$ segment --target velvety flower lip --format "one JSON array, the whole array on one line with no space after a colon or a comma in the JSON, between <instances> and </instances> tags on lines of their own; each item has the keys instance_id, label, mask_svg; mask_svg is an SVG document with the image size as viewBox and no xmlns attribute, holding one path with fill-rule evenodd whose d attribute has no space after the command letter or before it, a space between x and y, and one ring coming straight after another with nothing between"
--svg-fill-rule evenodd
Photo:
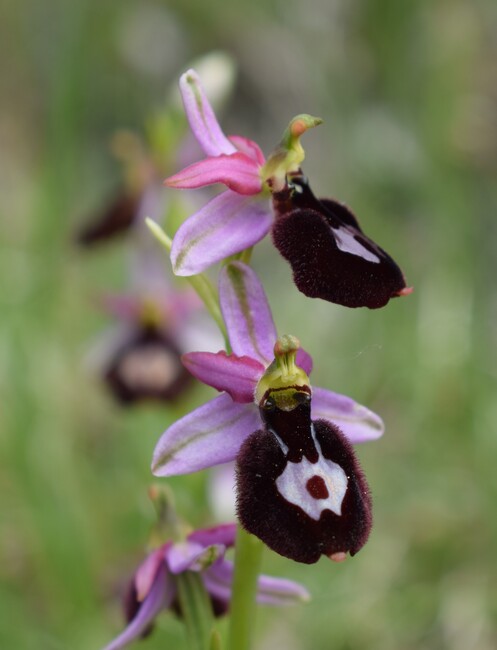
<instances>
[{"instance_id":1,"label":"velvety flower lip","mask_svg":"<svg viewBox=\"0 0 497 650\"><path fill-rule=\"evenodd\" d=\"M134 144L123 158L124 174L126 180L116 195L96 213L93 219L82 227L77 234L76 239L81 246L90 247L108 242L127 233L138 230L146 217L155 217L163 214L166 198L159 182L158 173L151 161L146 158L142 159L136 155L135 148L141 148L141 144L133 135L128 134ZM117 134L114 140L116 147L120 139Z\"/></svg>"},{"instance_id":2,"label":"velvety flower lip","mask_svg":"<svg viewBox=\"0 0 497 650\"><path fill-rule=\"evenodd\" d=\"M125 630L109 644L103 650L120 650L147 633L160 611L171 608L177 596L176 576L186 571L198 572L202 579L209 595L221 604L221 611L226 611L230 602L234 568L232 562L225 558L225 552L235 544L236 524L223 524L212 528L200 529L193 532L182 542L167 542L149 554L135 572L131 587L131 617ZM262 575L258 578L257 601L262 604L285 605L309 599L309 594L304 587L293 581Z\"/></svg>"},{"instance_id":3,"label":"velvety flower lip","mask_svg":"<svg viewBox=\"0 0 497 650\"><path fill-rule=\"evenodd\" d=\"M323 554L335 561L343 561L348 553L355 555L367 541L372 525L371 501L368 484L350 444L337 426L325 420L311 420L311 399L299 400L280 409L277 403L279 392L270 393L271 408L261 407L261 418L263 425L246 439L237 457L237 514L245 529L258 537L274 551L292 560L309 564L317 562Z\"/></svg>"},{"instance_id":4,"label":"velvety flower lip","mask_svg":"<svg viewBox=\"0 0 497 650\"><path fill-rule=\"evenodd\" d=\"M273 204L277 218L272 229L273 243L292 268L294 281L298 289L308 297L318 298L353 308L366 307L373 309L384 307L392 297L407 295L412 292L412 288L407 287L404 275L394 260L363 232L354 214L344 205L334 200L316 198L304 176L300 174L291 177L286 188L281 192L273 194Z\"/></svg>"},{"instance_id":5,"label":"velvety flower lip","mask_svg":"<svg viewBox=\"0 0 497 650\"><path fill-rule=\"evenodd\" d=\"M165 184L171 187L186 189L198 188L215 183L223 183L229 189L214 198L182 224L173 240L171 255L174 274L186 276L201 272L210 266L257 243L269 232L273 219L268 193L264 189L261 177L261 169L265 162L264 155L256 143L240 136L227 137L223 132L210 105L198 76L194 70L189 70L180 78L180 89L187 117L193 133L207 157L166 179Z\"/></svg>"},{"instance_id":6,"label":"velvety flower lip","mask_svg":"<svg viewBox=\"0 0 497 650\"><path fill-rule=\"evenodd\" d=\"M255 387L273 358L273 347L277 339L276 330L263 288L254 271L242 262L232 262L222 268L219 279L219 292L221 308L226 325L233 354L189 353L183 357L185 365L200 380L223 393L176 422L160 437L153 454L152 471L157 477L188 473L234 460L247 437L262 426L258 406L254 401ZM314 388L312 402L312 419L324 418L338 425L348 440L354 443L373 440L382 435L384 428L381 418L365 407L344 396L322 388ZM299 350L296 363L308 374L312 369L312 360L306 352Z\"/></svg>"}]
</instances>

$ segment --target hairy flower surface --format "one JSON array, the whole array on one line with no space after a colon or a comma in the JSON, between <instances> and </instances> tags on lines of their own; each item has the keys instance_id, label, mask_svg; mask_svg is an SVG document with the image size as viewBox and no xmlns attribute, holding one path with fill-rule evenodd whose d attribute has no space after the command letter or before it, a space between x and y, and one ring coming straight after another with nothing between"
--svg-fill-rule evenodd
<instances>
[{"instance_id":1,"label":"hairy flower surface","mask_svg":"<svg viewBox=\"0 0 497 650\"><path fill-rule=\"evenodd\" d=\"M182 613L177 597L177 588L176 579L179 574L190 571L199 573L212 602L214 613L219 614L226 612L229 607L233 577L233 563L225 557L225 552L235 544L236 524L224 524L216 527L194 531L182 542L167 542L149 554L138 568L133 577L125 603L125 612L128 624L125 630L103 650L118 650L150 632L155 619L162 610L173 609ZM262 604L284 605L308 599L309 595L304 587L293 581L262 575L258 577L257 601Z\"/></svg>"},{"instance_id":2,"label":"hairy flower surface","mask_svg":"<svg viewBox=\"0 0 497 650\"><path fill-rule=\"evenodd\" d=\"M392 258L372 240L365 235L353 213L344 205L331 199L316 199L306 179L301 173L289 177L286 187L281 191L273 194L273 204L277 218L272 229L273 243L282 255L292 266L294 282L299 290L309 297L322 299L349 307L361 307L378 308L384 306L391 298L410 294L412 289L407 287L403 273Z\"/></svg>"}]
</instances>

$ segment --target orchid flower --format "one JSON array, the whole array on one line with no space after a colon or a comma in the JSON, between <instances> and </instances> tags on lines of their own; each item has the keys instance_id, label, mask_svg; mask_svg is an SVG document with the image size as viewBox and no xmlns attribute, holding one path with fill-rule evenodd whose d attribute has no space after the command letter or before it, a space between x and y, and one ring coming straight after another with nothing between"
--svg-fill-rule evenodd
<instances>
[{"instance_id":1,"label":"orchid flower","mask_svg":"<svg viewBox=\"0 0 497 650\"><path fill-rule=\"evenodd\" d=\"M128 623L127 628L103 650L118 650L149 633L158 614L163 610L173 609L182 613L178 602L176 580L179 575L187 571L198 572L211 599L215 615L220 615L226 612L229 607L233 577L233 563L225 557L226 551L235 545L236 524L225 524L212 528L196 530L188 535L184 541L178 542L169 541L152 551L141 564L134 575L125 602L125 612ZM261 575L258 580L257 601L262 604L277 605L284 605L309 599L309 595L305 588L290 580Z\"/></svg>"},{"instance_id":2,"label":"orchid flower","mask_svg":"<svg viewBox=\"0 0 497 650\"><path fill-rule=\"evenodd\" d=\"M194 189L217 183L225 184L228 189L212 199L181 226L173 239L171 258L175 274L185 276L199 273L213 264L253 246L271 231L274 245L292 266L296 287L309 297L317 297L350 307L366 306L373 309L383 306L393 297L409 294L404 275L393 259L363 232L355 216L345 205L330 199L316 200L300 167L305 155L299 139L307 130L321 123L320 119L304 114L296 116L289 124L278 147L266 160L259 146L253 141L240 136L226 136L219 125L195 71L190 69L180 78L180 87L186 112L192 131L207 157L166 179L165 184L171 188Z\"/></svg>"},{"instance_id":3,"label":"orchid flower","mask_svg":"<svg viewBox=\"0 0 497 650\"><path fill-rule=\"evenodd\" d=\"M267 373L273 373L273 349L277 340L276 330L263 288L253 270L242 262L232 262L222 269L219 280L219 293L221 306L233 354L200 352L183 355L183 362L193 375L205 383L221 391L221 395L177 421L161 436L153 454L152 472L158 476L168 476L192 472L238 459L245 441L264 424L259 407L261 402L260 389L267 380ZM352 443L374 440L382 435L384 429L382 420L368 409L348 397L315 386L312 390L312 418L330 422L341 431L340 436ZM307 375L312 369L312 358L303 350L295 347L290 352L295 351L295 363ZM311 561L317 561L314 552ZM288 552L283 554L296 558Z\"/></svg>"},{"instance_id":4,"label":"orchid flower","mask_svg":"<svg viewBox=\"0 0 497 650\"><path fill-rule=\"evenodd\" d=\"M164 205L163 192L158 191L157 184L150 184L143 193L133 224L133 245L129 252L129 283L131 287L127 294L106 295L100 302L104 310L113 316L116 322L93 355L98 371L102 375L115 398L121 405L129 405L148 400L163 402L175 401L191 385L191 376L185 369L180 360L181 354L205 344L210 349L217 349L222 338L201 308L202 303L196 294L189 288L178 289L172 286L171 281L164 273L163 259L144 222L148 214L160 219Z\"/></svg>"},{"instance_id":5,"label":"orchid flower","mask_svg":"<svg viewBox=\"0 0 497 650\"><path fill-rule=\"evenodd\" d=\"M102 300L103 308L116 319L116 323L106 334L95 347L92 355L94 362L116 400L122 405L130 405L145 401L171 402L177 400L191 384L191 376L181 362L181 354L204 344L210 349L217 349L222 339L201 309L201 303L195 294L189 291L178 291L163 283L162 290L140 295L136 293L106 295Z\"/></svg>"},{"instance_id":6,"label":"orchid flower","mask_svg":"<svg viewBox=\"0 0 497 650\"><path fill-rule=\"evenodd\" d=\"M113 295L106 297L104 304L106 309L119 319L117 324L106 338L105 345L101 345L99 364L105 381L112 394L119 403L126 406L147 400L163 401L167 402L176 400L190 385L189 377L180 361L181 351L175 333L180 322L187 317L187 311L193 307L187 303L187 298L177 295L174 303L170 300L158 301L150 298L141 299L133 295ZM171 313L175 313L174 321L167 316ZM183 317L179 309L183 310Z\"/></svg>"}]
</instances>

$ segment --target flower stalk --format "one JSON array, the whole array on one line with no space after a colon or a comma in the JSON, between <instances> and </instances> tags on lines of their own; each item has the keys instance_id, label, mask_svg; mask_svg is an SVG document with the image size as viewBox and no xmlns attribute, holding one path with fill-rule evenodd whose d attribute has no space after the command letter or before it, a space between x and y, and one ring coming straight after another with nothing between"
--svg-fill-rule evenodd
<instances>
[{"instance_id":1,"label":"flower stalk","mask_svg":"<svg viewBox=\"0 0 497 650\"><path fill-rule=\"evenodd\" d=\"M228 338L224 321L219 306L219 301L216 289L205 274L200 273L186 278L203 302L206 308L218 326L225 340L225 342L228 346ZM170 255L172 245L172 241L158 224L150 218L146 218L146 224L156 239L162 244Z\"/></svg>"},{"instance_id":2,"label":"flower stalk","mask_svg":"<svg viewBox=\"0 0 497 650\"><path fill-rule=\"evenodd\" d=\"M251 645L253 625L256 604L255 599L257 588L257 581L261 566L263 547L263 543L254 536L247 533L239 524L237 532L235 551L235 567L233 585L230 622L228 640L228 650L249 650Z\"/></svg>"}]
</instances>

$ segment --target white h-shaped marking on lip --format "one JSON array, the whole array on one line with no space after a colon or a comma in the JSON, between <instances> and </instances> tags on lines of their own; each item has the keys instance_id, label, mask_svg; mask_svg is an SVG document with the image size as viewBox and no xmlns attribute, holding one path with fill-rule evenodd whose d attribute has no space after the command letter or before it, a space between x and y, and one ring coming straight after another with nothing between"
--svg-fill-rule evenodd
<instances>
[{"instance_id":1,"label":"white h-shaped marking on lip","mask_svg":"<svg viewBox=\"0 0 497 650\"><path fill-rule=\"evenodd\" d=\"M333 228L334 234L336 241L337 247L342 251L362 258L373 263L380 263L381 261L379 257L364 247L347 228L340 227L338 228Z\"/></svg>"},{"instance_id":2,"label":"white h-shaped marking on lip","mask_svg":"<svg viewBox=\"0 0 497 650\"><path fill-rule=\"evenodd\" d=\"M316 438L314 426L311 425L312 436L318 455L318 460L313 464L304 456L300 462L287 461L285 468L276 481L276 486L282 497L290 503L298 506L311 518L317 521L321 516L322 512L327 509L340 516L343 500L347 491L348 479L343 469L337 464L323 457L320 445ZM311 496L307 488L307 482L314 476L318 476L324 481L329 495L324 499L317 499ZM286 455L288 448L276 434L272 431Z\"/></svg>"}]
</instances>

